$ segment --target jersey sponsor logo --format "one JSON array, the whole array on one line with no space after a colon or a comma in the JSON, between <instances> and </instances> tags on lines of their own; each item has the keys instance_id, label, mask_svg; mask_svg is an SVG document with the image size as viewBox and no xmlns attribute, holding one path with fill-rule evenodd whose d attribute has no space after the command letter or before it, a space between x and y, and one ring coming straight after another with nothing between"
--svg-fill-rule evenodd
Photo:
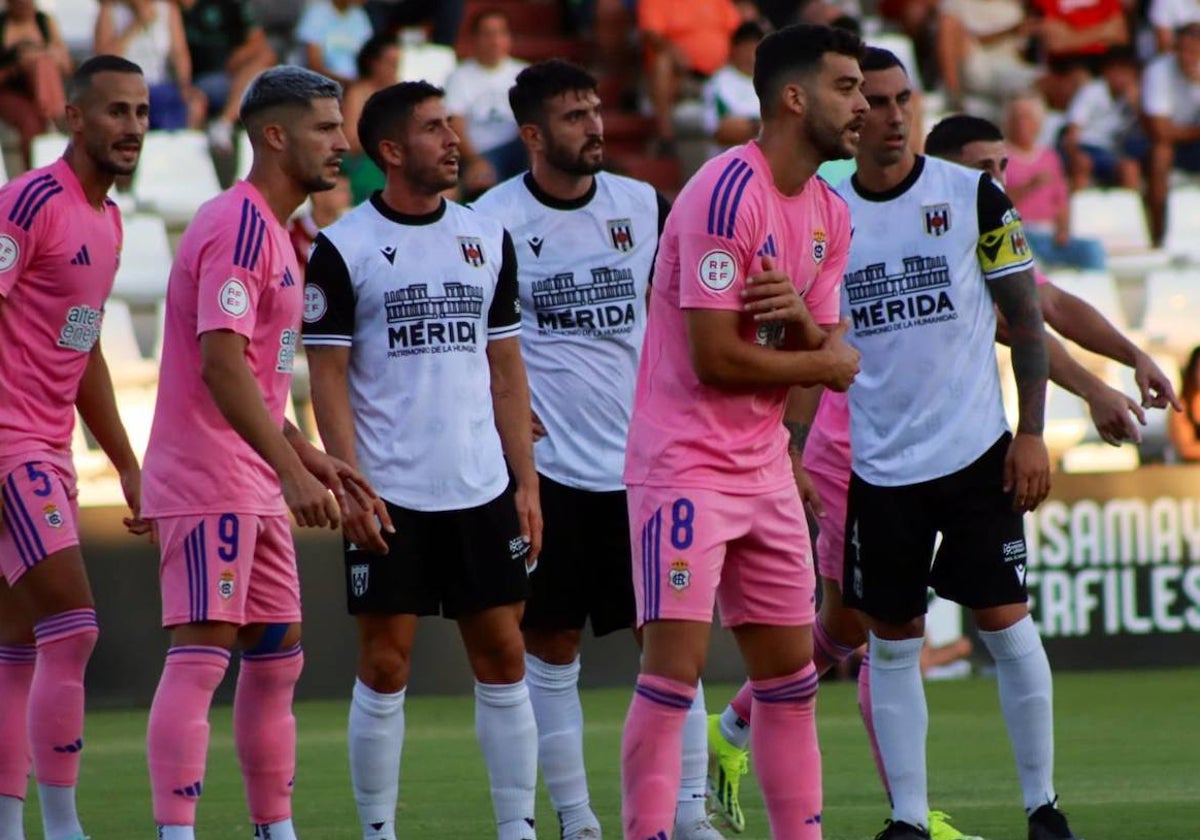
<instances>
[{"instance_id":1,"label":"jersey sponsor logo","mask_svg":"<svg viewBox=\"0 0 1200 840\"><path fill-rule=\"evenodd\" d=\"M394 246L389 246L381 249L380 250L381 255L385 258L390 265L394 265L394 262L397 250Z\"/></svg>"},{"instance_id":2,"label":"jersey sponsor logo","mask_svg":"<svg viewBox=\"0 0 1200 840\"><path fill-rule=\"evenodd\" d=\"M855 335L862 337L957 319L958 315L947 290L952 285L946 256L924 257L904 257L901 273L888 275L885 263L876 263L844 276L844 283L849 301Z\"/></svg>"},{"instance_id":3,"label":"jersey sponsor logo","mask_svg":"<svg viewBox=\"0 0 1200 840\"><path fill-rule=\"evenodd\" d=\"M15 266L18 261L20 253L19 245L13 237L7 234L0 234L0 272L5 272L10 270Z\"/></svg>"},{"instance_id":4,"label":"jersey sponsor logo","mask_svg":"<svg viewBox=\"0 0 1200 840\"><path fill-rule=\"evenodd\" d=\"M811 246L811 255L815 263L820 264L825 258L827 251L827 234L822 230L814 230Z\"/></svg>"},{"instance_id":5,"label":"jersey sponsor logo","mask_svg":"<svg viewBox=\"0 0 1200 840\"><path fill-rule=\"evenodd\" d=\"M480 267L484 265L485 259L481 239L477 237L471 237L459 236L457 238L464 261L469 265L473 267Z\"/></svg>"},{"instance_id":6,"label":"jersey sponsor logo","mask_svg":"<svg viewBox=\"0 0 1200 840\"><path fill-rule=\"evenodd\" d=\"M734 284L738 277L738 268L736 260L730 252L719 249L707 252L700 260L697 267L698 277L703 285L713 291L724 291Z\"/></svg>"},{"instance_id":7,"label":"jersey sponsor logo","mask_svg":"<svg viewBox=\"0 0 1200 840\"><path fill-rule=\"evenodd\" d=\"M90 352L99 338L103 319L103 312L85 305L78 305L70 308L67 313L66 321L60 331L56 346L82 352Z\"/></svg>"},{"instance_id":8,"label":"jersey sponsor logo","mask_svg":"<svg viewBox=\"0 0 1200 840\"><path fill-rule=\"evenodd\" d=\"M923 205L922 210L926 235L940 237L949 232L951 223L950 206L947 202L929 205Z\"/></svg>"},{"instance_id":9,"label":"jersey sponsor logo","mask_svg":"<svg viewBox=\"0 0 1200 840\"><path fill-rule=\"evenodd\" d=\"M369 587L369 574L370 568L368 564L355 564L350 567L350 572L351 592L356 597L362 597L367 591Z\"/></svg>"},{"instance_id":10,"label":"jersey sponsor logo","mask_svg":"<svg viewBox=\"0 0 1200 840\"><path fill-rule=\"evenodd\" d=\"M327 312L328 304L326 295L320 287L311 283L305 285L304 296L303 321L310 324L318 322Z\"/></svg>"},{"instance_id":11,"label":"jersey sponsor logo","mask_svg":"<svg viewBox=\"0 0 1200 840\"><path fill-rule=\"evenodd\" d=\"M544 243L544 237L530 237L527 241L530 248L535 257L540 258L540 254Z\"/></svg>"},{"instance_id":12,"label":"jersey sponsor logo","mask_svg":"<svg viewBox=\"0 0 1200 840\"><path fill-rule=\"evenodd\" d=\"M430 296L427 284L418 284L386 292L384 296L385 313L388 327L389 358L418 354L453 352L478 352L478 324L484 311L484 287L454 282L446 282L441 296Z\"/></svg>"},{"instance_id":13,"label":"jersey sponsor logo","mask_svg":"<svg viewBox=\"0 0 1200 840\"><path fill-rule=\"evenodd\" d=\"M607 220L607 225L611 241L614 248L621 252L627 252L633 249L634 243L631 218Z\"/></svg>"},{"instance_id":14,"label":"jersey sponsor logo","mask_svg":"<svg viewBox=\"0 0 1200 840\"><path fill-rule=\"evenodd\" d=\"M599 335L607 335L630 332L636 320L635 302L637 298L636 285L632 269L600 267L590 269L590 280L577 280L574 272L565 272L533 283L532 295L539 331L544 334L550 332Z\"/></svg>"},{"instance_id":15,"label":"jersey sponsor logo","mask_svg":"<svg viewBox=\"0 0 1200 840\"><path fill-rule=\"evenodd\" d=\"M221 310L232 317L237 318L243 317L249 309L249 295L245 285L239 280L235 278L229 278L223 285L218 294L218 303Z\"/></svg>"},{"instance_id":16,"label":"jersey sponsor logo","mask_svg":"<svg viewBox=\"0 0 1200 840\"><path fill-rule=\"evenodd\" d=\"M755 344L761 347L767 347L776 349L782 346L785 338L785 324L781 323L763 323L758 325L755 338Z\"/></svg>"},{"instance_id":17,"label":"jersey sponsor logo","mask_svg":"<svg viewBox=\"0 0 1200 840\"><path fill-rule=\"evenodd\" d=\"M280 338L280 346L277 356L276 372L280 373L289 374L293 372L296 349L300 338L300 332L290 328L286 328L281 331Z\"/></svg>"}]
</instances>

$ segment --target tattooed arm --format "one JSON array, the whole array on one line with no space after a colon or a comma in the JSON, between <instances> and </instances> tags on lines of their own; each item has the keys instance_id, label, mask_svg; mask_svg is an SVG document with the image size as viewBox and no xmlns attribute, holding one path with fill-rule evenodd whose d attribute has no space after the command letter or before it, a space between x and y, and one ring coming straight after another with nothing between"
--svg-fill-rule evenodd
<instances>
[{"instance_id":1,"label":"tattooed arm","mask_svg":"<svg viewBox=\"0 0 1200 840\"><path fill-rule=\"evenodd\" d=\"M1049 369L1049 360L1044 325L1035 281L1031 271L1023 271L990 281L989 289L995 302L1007 321L1009 341L1012 349L1012 367L1017 382L1019 416L1017 434L1041 435L1044 427L1045 398Z\"/></svg>"}]
</instances>

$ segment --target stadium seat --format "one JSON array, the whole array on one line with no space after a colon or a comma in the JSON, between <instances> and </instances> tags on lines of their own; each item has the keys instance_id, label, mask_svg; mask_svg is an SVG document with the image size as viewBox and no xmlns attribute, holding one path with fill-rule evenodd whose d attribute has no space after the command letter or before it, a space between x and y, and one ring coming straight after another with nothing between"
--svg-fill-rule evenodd
<instances>
[{"instance_id":1,"label":"stadium seat","mask_svg":"<svg viewBox=\"0 0 1200 840\"><path fill-rule=\"evenodd\" d=\"M155 215L137 214L124 218L124 248L113 291L113 296L129 303L138 304L154 304L165 296L172 259L172 255L166 227L162 219Z\"/></svg>"},{"instance_id":2,"label":"stadium seat","mask_svg":"<svg viewBox=\"0 0 1200 840\"><path fill-rule=\"evenodd\" d=\"M1163 246L1169 254L1195 262L1200 262L1200 188L1191 184L1171 189L1168 195L1167 227Z\"/></svg>"},{"instance_id":3,"label":"stadium seat","mask_svg":"<svg viewBox=\"0 0 1200 840\"><path fill-rule=\"evenodd\" d=\"M127 388L144 388L156 385L158 378L158 366L154 361L144 358L139 350L131 311L127 303L114 297L106 302L101 332L101 346L116 390L121 391Z\"/></svg>"},{"instance_id":4,"label":"stadium seat","mask_svg":"<svg viewBox=\"0 0 1200 840\"><path fill-rule=\"evenodd\" d=\"M1055 286L1084 300L1097 309L1118 331L1127 332L1131 320L1122 305L1115 279L1107 272L1091 272L1057 271L1049 275L1049 279Z\"/></svg>"},{"instance_id":5,"label":"stadium seat","mask_svg":"<svg viewBox=\"0 0 1200 840\"><path fill-rule=\"evenodd\" d=\"M49 165L62 156L69 142L68 136L60 133L46 133L35 137L32 143L31 156L33 168L39 168Z\"/></svg>"},{"instance_id":6,"label":"stadium seat","mask_svg":"<svg viewBox=\"0 0 1200 840\"><path fill-rule=\"evenodd\" d=\"M409 81L424 80L444 88L446 81L457 66L458 59L453 49L442 45L425 43L406 44L402 47L398 81Z\"/></svg>"},{"instance_id":7,"label":"stadium seat","mask_svg":"<svg viewBox=\"0 0 1200 840\"><path fill-rule=\"evenodd\" d=\"M1142 328L1149 342L1165 347L1177 354L1184 354L1200 341L1200 330L1196 329L1200 321L1200 269L1169 269L1152 272L1146 279L1146 311Z\"/></svg>"},{"instance_id":8,"label":"stadium seat","mask_svg":"<svg viewBox=\"0 0 1200 840\"><path fill-rule=\"evenodd\" d=\"M1117 447L1101 442L1083 442L1069 449L1062 457L1062 470L1067 473L1106 473L1136 470L1140 464L1138 448L1130 443Z\"/></svg>"},{"instance_id":9,"label":"stadium seat","mask_svg":"<svg viewBox=\"0 0 1200 840\"><path fill-rule=\"evenodd\" d=\"M134 177L133 191L140 210L157 213L170 225L182 225L191 220L202 204L220 193L220 186L204 133L198 131L156 132L147 134L138 168Z\"/></svg>"},{"instance_id":10,"label":"stadium seat","mask_svg":"<svg viewBox=\"0 0 1200 840\"><path fill-rule=\"evenodd\" d=\"M76 413L71 444L72 459L77 476L81 482L106 473L112 468L106 456L98 447L92 447L89 443L82 418Z\"/></svg>"},{"instance_id":11,"label":"stadium seat","mask_svg":"<svg viewBox=\"0 0 1200 840\"><path fill-rule=\"evenodd\" d=\"M1109 268L1116 276L1139 276L1149 271L1166 266L1170 262L1168 253L1152 247L1141 196L1136 191L1125 189L1085 189L1073 194L1071 200L1071 235L1099 239L1107 252Z\"/></svg>"},{"instance_id":12,"label":"stadium seat","mask_svg":"<svg viewBox=\"0 0 1200 840\"><path fill-rule=\"evenodd\" d=\"M100 6L99 0L54 0L47 2L43 1L37 5L44 10L53 15L70 54L77 61L94 54L95 26Z\"/></svg>"},{"instance_id":13,"label":"stadium seat","mask_svg":"<svg viewBox=\"0 0 1200 840\"><path fill-rule=\"evenodd\" d=\"M884 49L890 51L901 61L910 77L914 79L919 79L915 50L911 39L906 35L895 32L880 32L865 38L869 46Z\"/></svg>"},{"instance_id":14,"label":"stadium seat","mask_svg":"<svg viewBox=\"0 0 1200 840\"><path fill-rule=\"evenodd\" d=\"M236 179L244 179L249 173L253 160L253 150L247 133L240 130L236 132L237 154L237 164L235 174Z\"/></svg>"}]
</instances>

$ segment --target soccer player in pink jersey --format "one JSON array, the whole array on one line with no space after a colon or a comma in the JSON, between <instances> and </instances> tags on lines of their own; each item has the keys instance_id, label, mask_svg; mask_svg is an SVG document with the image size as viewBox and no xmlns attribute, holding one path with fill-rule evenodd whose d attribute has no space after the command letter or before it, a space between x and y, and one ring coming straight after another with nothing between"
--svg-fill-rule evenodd
<instances>
[{"instance_id":1,"label":"soccer player in pink jersey","mask_svg":"<svg viewBox=\"0 0 1200 840\"><path fill-rule=\"evenodd\" d=\"M738 639L752 680L754 713L753 751L774 838L793 840L821 837L821 781L814 712L817 677L811 658L816 583L804 514L793 476L782 419L789 387L822 384L839 391L847 388L857 372L858 357L841 340L846 325L836 325L841 278L850 240L848 207L824 182L812 177L823 160L853 156L867 108L858 64L862 43L850 33L817 26L791 26L769 36L757 48L754 83L762 105L763 129L760 139L710 160L685 187L668 220L661 240L628 445L626 467L639 625L644 626L644 660L623 733L623 820L626 840L666 840L672 829L680 771L680 739L708 646L714 603Z\"/></svg>"},{"instance_id":2,"label":"soccer player in pink jersey","mask_svg":"<svg viewBox=\"0 0 1200 840\"><path fill-rule=\"evenodd\" d=\"M74 803L83 743L84 672L99 633L94 604L79 545L77 491L70 447L76 409L118 471L131 516L124 521L132 533L147 533L150 526L140 519L140 470L119 417L109 374L98 340L105 302L113 286L122 242L121 214L107 196L116 176L133 173L148 124L148 91L139 66L116 56L98 56L82 64L69 82L67 116L71 140L62 158L0 187L0 488L3 516L0 526L0 839L23 839L23 805L31 763L38 783L46 839L73 840L84 837Z\"/></svg>"},{"instance_id":3,"label":"soccer player in pink jersey","mask_svg":"<svg viewBox=\"0 0 1200 840\"><path fill-rule=\"evenodd\" d=\"M295 767L295 723L291 710L294 687L301 671L299 580L287 515L289 509L301 526L337 528L347 492L378 513L386 529L391 527L385 510L358 472L314 449L284 417L303 308L303 281L284 224L309 193L333 188L347 143L343 133L339 84L309 70L284 66L260 73L244 96L240 114L255 152L248 178L203 206L183 236L169 280L161 379L145 468L145 515L156 522L162 557L163 626L171 629L171 646L150 714L147 746L158 840L194 838L195 811L203 783L212 695L224 676L235 642L244 649L234 704L235 738L255 837L294 840L290 803Z\"/></svg>"}]
</instances>

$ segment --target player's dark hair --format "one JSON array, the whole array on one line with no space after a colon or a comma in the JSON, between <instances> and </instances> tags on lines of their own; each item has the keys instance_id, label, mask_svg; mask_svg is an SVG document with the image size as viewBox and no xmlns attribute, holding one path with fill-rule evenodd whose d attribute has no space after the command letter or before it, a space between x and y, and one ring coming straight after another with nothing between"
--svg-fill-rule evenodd
<instances>
[{"instance_id":1,"label":"player's dark hair","mask_svg":"<svg viewBox=\"0 0 1200 840\"><path fill-rule=\"evenodd\" d=\"M1136 53L1130 46L1112 46L1103 54L1101 65L1104 69L1117 66L1126 66L1136 70L1140 68L1140 62Z\"/></svg>"},{"instance_id":2,"label":"player's dark hair","mask_svg":"<svg viewBox=\"0 0 1200 840\"><path fill-rule=\"evenodd\" d=\"M518 125L541 124L545 117L545 105L548 100L565 93L596 90L597 80L583 68L562 59L551 59L528 66L520 72L508 93L509 102Z\"/></svg>"},{"instance_id":3,"label":"player's dark hair","mask_svg":"<svg viewBox=\"0 0 1200 840\"><path fill-rule=\"evenodd\" d=\"M935 157L954 159L960 157L965 146L974 142L989 142L1004 141L1003 133L997 125L989 120L980 117L964 114L956 114L944 118L933 127L925 140L925 154Z\"/></svg>"},{"instance_id":4,"label":"player's dark hair","mask_svg":"<svg viewBox=\"0 0 1200 840\"><path fill-rule=\"evenodd\" d=\"M444 90L426 81L409 81L388 86L371 95L366 102L357 124L357 130L363 150L380 169L386 171L386 164L379 152L379 143L383 140L397 140L400 131L411 116L416 107L428 99L444 97Z\"/></svg>"},{"instance_id":5,"label":"player's dark hair","mask_svg":"<svg viewBox=\"0 0 1200 840\"><path fill-rule=\"evenodd\" d=\"M282 65L270 68L258 74L250 83L242 97L239 110L239 118L248 128L257 116L273 109L283 107L310 109L314 100L325 99L342 100L343 88L338 82L314 71L291 65Z\"/></svg>"},{"instance_id":6,"label":"player's dark hair","mask_svg":"<svg viewBox=\"0 0 1200 840\"><path fill-rule=\"evenodd\" d=\"M766 33L762 25L756 21L750 20L742 23L735 29L731 36L731 46L737 46L744 43L758 43L765 37Z\"/></svg>"},{"instance_id":7,"label":"player's dark hair","mask_svg":"<svg viewBox=\"0 0 1200 840\"><path fill-rule=\"evenodd\" d=\"M93 78L99 74L109 72L144 75L141 67L137 64L122 57L109 54L101 54L88 59L81 64L73 73L67 83L66 90L66 97L69 102L75 103L90 89Z\"/></svg>"},{"instance_id":8,"label":"player's dark hair","mask_svg":"<svg viewBox=\"0 0 1200 840\"><path fill-rule=\"evenodd\" d=\"M768 35L759 43L756 52L753 82L755 91L759 99L764 117L775 108L775 100L784 83L817 71L827 53L844 55L862 61L864 46L861 39L846 30L811 24L792 24Z\"/></svg>"},{"instance_id":9,"label":"player's dark hair","mask_svg":"<svg viewBox=\"0 0 1200 840\"><path fill-rule=\"evenodd\" d=\"M469 32L473 37L478 35L483 23L489 18L496 17L502 19L511 29L511 22L508 13L501 8L497 7L487 7L474 14L470 20L469 25Z\"/></svg>"},{"instance_id":10,"label":"player's dark hair","mask_svg":"<svg viewBox=\"0 0 1200 840\"><path fill-rule=\"evenodd\" d=\"M858 18L848 14L844 14L831 21L829 25L834 28L848 31L861 38L862 34L862 26Z\"/></svg>"},{"instance_id":11,"label":"player's dark hair","mask_svg":"<svg viewBox=\"0 0 1200 840\"><path fill-rule=\"evenodd\" d=\"M867 47L860 62L860 67L863 72L879 72L898 67L907 74L907 70L899 57L889 50L877 47Z\"/></svg>"},{"instance_id":12,"label":"player's dark hair","mask_svg":"<svg viewBox=\"0 0 1200 840\"><path fill-rule=\"evenodd\" d=\"M380 35L375 35L366 41L356 55L356 71L359 79L366 79L370 77L374 63L378 60L389 47L398 46L395 39Z\"/></svg>"}]
</instances>

